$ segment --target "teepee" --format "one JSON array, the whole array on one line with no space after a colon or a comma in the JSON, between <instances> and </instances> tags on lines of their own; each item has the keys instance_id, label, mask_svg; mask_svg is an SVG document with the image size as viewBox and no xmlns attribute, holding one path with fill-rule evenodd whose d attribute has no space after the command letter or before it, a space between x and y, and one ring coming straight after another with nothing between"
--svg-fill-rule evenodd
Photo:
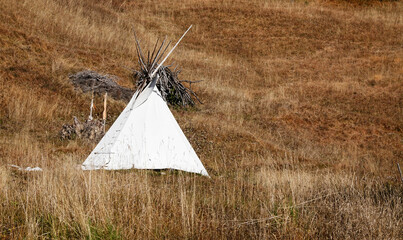
<instances>
[{"instance_id":1,"label":"teepee","mask_svg":"<svg viewBox=\"0 0 403 240\"><path fill-rule=\"evenodd\" d=\"M167 104L162 97L156 85L159 75L157 74L153 77L159 68L187 32L182 37L150 76L152 80L146 87L137 90L123 111L108 131L82 165L82 169L87 170L105 169L107 170L130 169L173 169L196 173L207 176L209 175L169 109Z\"/></svg>"}]
</instances>

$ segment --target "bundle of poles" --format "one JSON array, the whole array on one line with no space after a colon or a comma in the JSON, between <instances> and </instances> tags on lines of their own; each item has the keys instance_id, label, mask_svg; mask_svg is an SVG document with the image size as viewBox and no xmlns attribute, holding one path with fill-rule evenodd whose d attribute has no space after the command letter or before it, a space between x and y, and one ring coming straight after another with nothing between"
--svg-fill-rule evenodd
<instances>
[{"instance_id":1,"label":"bundle of poles","mask_svg":"<svg viewBox=\"0 0 403 240\"><path fill-rule=\"evenodd\" d=\"M195 106L195 99L200 103L202 103L196 94L191 88L191 83L196 83L201 81L179 80L178 75L181 71L176 67L171 71L172 64L167 66L162 65L166 59L190 28L189 28L178 42L161 62L161 61L172 41L167 42L166 38L161 42L157 39L152 51L147 51L146 58L143 52L136 34L134 34L135 37L137 53L140 70L135 70L133 75L137 88L141 91L145 88L155 74L158 74L159 78L156 84L164 100L171 105L182 106ZM182 83L186 83L185 82L189 84L189 88L185 87Z\"/></svg>"}]
</instances>

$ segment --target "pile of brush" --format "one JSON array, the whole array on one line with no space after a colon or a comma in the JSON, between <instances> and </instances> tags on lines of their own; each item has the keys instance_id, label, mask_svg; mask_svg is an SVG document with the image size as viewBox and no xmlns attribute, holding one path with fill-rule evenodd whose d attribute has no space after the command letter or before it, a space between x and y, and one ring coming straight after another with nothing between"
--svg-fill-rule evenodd
<instances>
[{"instance_id":1,"label":"pile of brush","mask_svg":"<svg viewBox=\"0 0 403 240\"><path fill-rule=\"evenodd\" d=\"M104 136L105 132L104 124L103 124L102 120L93 119L91 120L87 120L83 122L79 121L77 117L73 116L73 124L65 124L63 125L61 131L60 129L59 135L62 140L70 139L70 140L78 138L80 139L84 139L91 142L97 142Z\"/></svg>"},{"instance_id":2,"label":"pile of brush","mask_svg":"<svg viewBox=\"0 0 403 240\"><path fill-rule=\"evenodd\" d=\"M131 98L134 92L130 89L121 86L116 83L117 77L112 75L103 75L94 71L85 70L68 76L76 89L81 89L84 93L88 92L92 92L94 94L99 95L103 94L107 92L109 96L110 96L116 100L124 100L128 102Z\"/></svg>"},{"instance_id":3,"label":"pile of brush","mask_svg":"<svg viewBox=\"0 0 403 240\"><path fill-rule=\"evenodd\" d=\"M161 66L156 73L160 76L156 84L164 100L171 105L178 106L194 106L196 100L201 103L195 92L191 88L191 84L199 81L178 80L178 75L181 71L176 67L172 70L169 68L173 65L166 66ZM164 55L171 42L166 43L166 37L159 45L159 40L156 41L152 52L147 51L147 58L144 57L143 53L138 40L136 36L135 36L138 59L140 70L134 70L133 78L137 87L140 91L144 89L151 80L150 76L157 67L161 59ZM186 83L185 82L189 84L189 88L185 87L182 83Z\"/></svg>"}]
</instances>

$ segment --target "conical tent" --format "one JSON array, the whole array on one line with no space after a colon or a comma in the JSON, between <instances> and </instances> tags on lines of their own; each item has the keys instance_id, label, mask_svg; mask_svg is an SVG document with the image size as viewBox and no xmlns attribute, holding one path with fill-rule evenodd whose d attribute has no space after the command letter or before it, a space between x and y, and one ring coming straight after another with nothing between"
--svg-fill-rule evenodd
<instances>
[{"instance_id":1,"label":"conical tent","mask_svg":"<svg viewBox=\"0 0 403 240\"><path fill-rule=\"evenodd\" d=\"M173 169L202 174L208 176L207 172L200 160L182 131L168 107L166 102L162 98L155 84L158 76L140 93L136 92L124 110L82 165L82 169L87 170L104 169L108 170L129 169L133 168L138 169Z\"/></svg>"}]
</instances>

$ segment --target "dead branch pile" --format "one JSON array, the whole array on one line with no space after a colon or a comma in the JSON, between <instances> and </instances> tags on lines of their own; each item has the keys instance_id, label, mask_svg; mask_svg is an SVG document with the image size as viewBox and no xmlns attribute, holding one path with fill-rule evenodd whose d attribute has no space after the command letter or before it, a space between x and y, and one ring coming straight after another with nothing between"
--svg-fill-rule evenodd
<instances>
[{"instance_id":1,"label":"dead branch pile","mask_svg":"<svg viewBox=\"0 0 403 240\"><path fill-rule=\"evenodd\" d=\"M172 105L183 106L194 106L195 102L194 99L201 103L195 92L191 88L191 84L200 81L181 81L178 79L178 75L181 71L175 67L173 71L169 68L173 65L161 66L157 71L159 78L156 85L165 101ZM143 53L138 40L136 36L135 36L138 59L140 70L134 70L133 78L137 87L140 91L151 81L150 76L153 71L157 68L158 64L166 51L171 42L166 43L166 37L158 47L159 40L156 41L152 52L147 51L147 58L144 57ZM182 83L185 82L189 84L189 88L185 87Z\"/></svg>"},{"instance_id":2,"label":"dead branch pile","mask_svg":"<svg viewBox=\"0 0 403 240\"><path fill-rule=\"evenodd\" d=\"M76 88L80 88L84 93L94 91L95 94L102 94L108 91L108 95L117 100L124 100L128 102L131 98L134 92L131 89L120 86L115 81L118 77L111 75L102 75L94 71L86 70L68 76L71 81Z\"/></svg>"},{"instance_id":3,"label":"dead branch pile","mask_svg":"<svg viewBox=\"0 0 403 240\"><path fill-rule=\"evenodd\" d=\"M64 124L61 129L59 133L60 138L64 140L67 139L77 139L75 138L83 139L95 142L98 142L104 135L104 130L102 121L100 120L92 119L94 120L87 120L84 122L80 122L74 115L73 120L73 124Z\"/></svg>"}]
</instances>

